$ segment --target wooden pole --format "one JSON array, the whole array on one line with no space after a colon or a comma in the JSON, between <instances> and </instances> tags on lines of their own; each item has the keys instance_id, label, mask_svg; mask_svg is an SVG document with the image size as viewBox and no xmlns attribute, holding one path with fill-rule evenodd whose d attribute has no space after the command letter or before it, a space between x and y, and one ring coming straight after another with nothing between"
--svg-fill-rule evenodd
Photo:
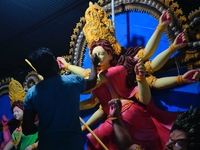
<instances>
[{"instance_id":1,"label":"wooden pole","mask_svg":"<svg viewBox=\"0 0 200 150\"><path fill-rule=\"evenodd\" d=\"M104 149L105 150L109 150L103 143L96 135L84 121L80 116L79 118L80 120L83 124L94 137Z\"/></svg>"}]
</instances>

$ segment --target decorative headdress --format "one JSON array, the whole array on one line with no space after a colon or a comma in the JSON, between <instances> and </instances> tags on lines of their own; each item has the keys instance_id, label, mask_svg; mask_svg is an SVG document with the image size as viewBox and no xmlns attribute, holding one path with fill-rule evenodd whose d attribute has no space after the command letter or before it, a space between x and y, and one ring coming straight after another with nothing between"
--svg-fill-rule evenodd
<instances>
[{"instance_id":1,"label":"decorative headdress","mask_svg":"<svg viewBox=\"0 0 200 150\"><path fill-rule=\"evenodd\" d=\"M9 96L11 100L11 106L15 101L19 100L23 101L25 97L26 93L21 84L22 83L20 83L16 80L15 80L12 78L10 82L8 87L9 91Z\"/></svg>"},{"instance_id":2,"label":"decorative headdress","mask_svg":"<svg viewBox=\"0 0 200 150\"><path fill-rule=\"evenodd\" d=\"M89 49L90 48L93 41L97 41L100 40L100 39L109 41L115 53L115 54L119 55L121 52L121 47L116 39L114 35L114 28L112 25L112 21L108 19L107 15L104 9L98 5L91 2L90 1L89 6L85 13L85 17L86 23L83 29L88 45Z\"/></svg>"}]
</instances>

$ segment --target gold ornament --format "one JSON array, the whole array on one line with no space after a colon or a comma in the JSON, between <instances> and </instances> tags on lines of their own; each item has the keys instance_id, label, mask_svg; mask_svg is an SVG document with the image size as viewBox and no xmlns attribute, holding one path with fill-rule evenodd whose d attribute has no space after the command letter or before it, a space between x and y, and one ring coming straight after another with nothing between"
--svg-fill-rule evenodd
<instances>
[{"instance_id":1,"label":"gold ornament","mask_svg":"<svg viewBox=\"0 0 200 150\"><path fill-rule=\"evenodd\" d=\"M21 84L16 80L15 80L12 78L10 82L8 87L9 91L9 96L11 100L11 106L15 101L19 100L23 101L25 97L26 93Z\"/></svg>"},{"instance_id":2,"label":"gold ornament","mask_svg":"<svg viewBox=\"0 0 200 150\"><path fill-rule=\"evenodd\" d=\"M16 149L17 149L17 147L21 140L22 134L22 128L20 125L19 127L15 129L15 130L12 134L12 141Z\"/></svg>"},{"instance_id":3,"label":"gold ornament","mask_svg":"<svg viewBox=\"0 0 200 150\"><path fill-rule=\"evenodd\" d=\"M43 77L36 72L35 71L31 71L31 73L30 71L26 77L25 78L25 82L24 80L23 86L25 91L29 91L27 90L32 87L32 86L37 84L44 79L43 78Z\"/></svg>"},{"instance_id":4,"label":"gold ornament","mask_svg":"<svg viewBox=\"0 0 200 150\"><path fill-rule=\"evenodd\" d=\"M90 1L89 6L85 13L85 17L86 23L83 29L86 39L89 48L90 48L93 41L97 41L100 40L100 39L109 41L115 53L115 54L119 55L121 52L121 47L116 39L114 35L114 28L112 24L112 21L108 19L107 15L104 9L98 5L91 2Z\"/></svg>"}]
</instances>

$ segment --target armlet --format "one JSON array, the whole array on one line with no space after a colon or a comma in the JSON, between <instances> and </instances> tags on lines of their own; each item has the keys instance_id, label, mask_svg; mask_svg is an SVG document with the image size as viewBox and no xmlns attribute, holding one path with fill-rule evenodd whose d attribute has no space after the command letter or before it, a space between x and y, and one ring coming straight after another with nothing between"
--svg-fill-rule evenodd
<instances>
[{"instance_id":1,"label":"armlet","mask_svg":"<svg viewBox=\"0 0 200 150\"><path fill-rule=\"evenodd\" d=\"M139 102L139 92L137 91L134 96Z\"/></svg>"},{"instance_id":2,"label":"armlet","mask_svg":"<svg viewBox=\"0 0 200 150\"><path fill-rule=\"evenodd\" d=\"M137 56L139 58L143 60L144 58L144 49L142 49L138 51Z\"/></svg>"},{"instance_id":3,"label":"armlet","mask_svg":"<svg viewBox=\"0 0 200 150\"><path fill-rule=\"evenodd\" d=\"M147 61L147 63L146 61L144 65L145 67L147 72L152 74L154 71L152 69L150 63L151 65L151 61Z\"/></svg>"},{"instance_id":4,"label":"armlet","mask_svg":"<svg viewBox=\"0 0 200 150\"><path fill-rule=\"evenodd\" d=\"M88 69L84 70L83 76L84 78L88 78L90 74L91 70L92 69Z\"/></svg>"},{"instance_id":5,"label":"armlet","mask_svg":"<svg viewBox=\"0 0 200 150\"><path fill-rule=\"evenodd\" d=\"M153 83L157 78L155 76L151 75L150 76L146 78L147 82L151 89L153 87Z\"/></svg>"}]
</instances>

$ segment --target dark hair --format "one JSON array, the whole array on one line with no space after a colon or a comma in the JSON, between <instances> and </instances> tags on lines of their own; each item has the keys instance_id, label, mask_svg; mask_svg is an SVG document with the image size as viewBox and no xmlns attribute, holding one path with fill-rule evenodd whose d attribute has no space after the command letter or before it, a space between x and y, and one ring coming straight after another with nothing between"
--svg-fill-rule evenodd
<instances>
[{"instance_id":1,"label":"dark hair","mask_svg":"<svg viewBox=\"0 0 200 150\"><path fill-rule=\"evenodd\" d=\"M194 110L191 108L187 111L179 115L175 121L170 132L173 132L175 130L179 130L183 131L187 134L188 138L189 147L187 148L190 150L199 150L200 146L200 106Z\"/></svg>"},{"instance_id":2,"label":"dark hair","mask_svg":"<svg viewBox=\"0 0 200 150\"><path fill-rule=\"evenodd\" d=\"M136 80L136 75L134 70L135 66L137 63L137 62L134 57L137 55L138 51L142 49L143 47L138 46L136 47L131 47L127 49L128 48L122 47L122 51L118 61L117 65L123 65L126 69L128 74L127 77L126 81L127 85L127 87L131 88L132 87L137 85Z\"/></svg>"},{"instance_id":3,"label":"dark hair","mask_svg":"<svg viewBox=\"0 0 200 150\"><path fill-rule=\"evenodd\" d=\"M47 77L59 72L59 67L56 60L55 59L53 54L50 50L49 48L42 47L38 49L29 54L28 58L31 63L36 69L38 73L44 77Z\"/></svg>"}]
</instances>

